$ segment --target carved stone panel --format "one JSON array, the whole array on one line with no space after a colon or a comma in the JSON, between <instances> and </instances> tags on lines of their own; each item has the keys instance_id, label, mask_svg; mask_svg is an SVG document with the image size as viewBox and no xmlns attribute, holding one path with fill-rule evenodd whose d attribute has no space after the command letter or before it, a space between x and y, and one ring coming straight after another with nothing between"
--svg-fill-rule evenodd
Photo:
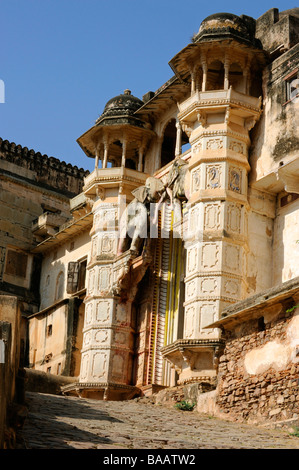
<instances>
[{"instance_id":1,"label":"carved stone panel","mask_svg":"<svg viewBox=\"0 0 299 470\"><path fill-rule=\"evenodd\" d=\"M112 361L112 374L114 378L122 379L125 375L127 371L126 372L125 365L125 361L123 355L116 353L114 353Z\"/></svg>"},{"instance_id":2,"label":"carved stone panel","mask_svg":"<svg viewBox=\"0 0 299 470\"><path fill-rule=\"evenodd\" d=\"M201 171L200 167L198 167L191 171L191 191L192 193L196 192L200 189L201 179L201 174L200 176Z\"/></svg>"},{"instance_id":3,"label":"carved stone panel","mask_svg":"<svg viewBox=\"0 0 299 470\"><path fill-rule=\"evenodd\" d=\"M242 191L242 171L238 168L234 167L230 167L229 169L228 184L228 189L235 192L240 194Z\"/></svg>"},{"instance_id":4,"label":"carved stone panel","mask_svg":"<svg viewBox=\"0 0 299 470\"><path fill-rule=\"evenodd\" d=\"M240 281L236 279L224 278L223 281L223 291L222 293L224 297L234 297L232 298L240 299L241 295L240 292L241 288Z\"/></svg>"},{"instance_id":5,"label":"carved stone panel","mask_svg":"<svg viewBox=\"0 0 299 470\"><path fill-rule=\"evenodd\" d=\"M84 332L83 339L83 348L86 348L90 346L92 341L92 334L91 330L90 330L85 333Z\"/></svg>"},{"instance_id":6,"label":"carved stone panel","mask_svg":"<svg viewBox=\"0 0 299 470\"><path fill-rule=\"evenodd\" d=\"M206 145L207 150L218 150L223 148L223 141L221 137L217 138L214 138L207 140Z\"/></svg>"},{"instance_id":7,"label":"carved stone panel","mask_svg":"<svg viewBox=\"0 0 299 470\"><path fill-rule=\"evenodd\" d=\"M95 278L96 272L95 274L95 269L91 269L90 271L89 269L88 281L87 290L88 294L93 294L95 290Z\"/></svg>"},{"instance_id":8,"label":"carved stone panel","mask_svg":"<svg viewBox=\"0 0 299 470\"><path fill-rule=\"evenodd\" d=\"M98 254L111 255L115 254L116 250L116 239L114 234L104 234L100 239L101 241Z\"/></svg>"},{"instance_id":9,"label":"carved stone panel","mask_svg":"<svg viewBox=\"0 0 299 470\"><path fill-rule=\"evenodd\" d=\"M205 243L202 247L201 265L202 269L206 269L208 270L218 268L220 267L220 248L218 243Z\"/></svg>"},{"instance_id":10,"label":"carved stone panel","mask_svg":"<svg viewBox=\"0 0 299 470\"><path fill-rule=\"evenodd\" d=\"M117 208L114 207L110 208L105 208L101 207L101 208L97 210L94 216L93 227L96 230L114 230L116 229L117 219Z\"/></svg>"},{"instance_id":11,"label":"carved stone panel","mask_svg":"<svg viewBox=\"0 0 299 470\"><path fill-rule=\"evenodd\" d=\"M192 147L192 153L194 154L199 153L202 149L202 141L197 141Z\"/></svg>"},{"instance_id":12,"label":"carved stone panel","mask_svg":"<svg viewBox=\"0 0 299 470\"><path fill-rule=\"evenodd\" d=\"M227 204L227 230L230 232L234 232L240 234L241 232L242 211L242 207L240 205L232 203Z\"/></svg>"},{"instance_id":13,"label":"carved stone panel","mask_svg":"<svg viewBox=\"0 0 299 470\"><path fill-rule=\"evenodd\" d=\"M196 311L196 307L193 305L186 307L185 314L184 338L193 338L195 335L195 331Z\"/></svg>"},{"instance_id":14,"label":"carved stone panel","mask_svg":"<svg viewBox=\"0 0 299 470\"><path fill-rule=\"evenodd\" d=\"M225 269L230 271L236 273L242 272L242 268L241 264L242 260L240 254L240 247L237 245L230 245L226 244L224 247L224 267Z\"/></svg>"},{"instance_id":15,"label":"carved stone panel","mask_svg":"<svg viewBox=\"0 0 299 470\"><path fill-rule=\"evenodd\" d=\"M94 353L92 357L91 368L91 372L92 378L96 380L100 379L104 379L107 375L107 353L102 351L98 351Z\"/></svg>"},{"instance_id":16,"label":"carved stone panel","mask_svg":"<svg viewBox=\"0 0 299 470\"><path fill-rule=\"evenodd\" d=\"M198 229L199 219L199 210L198 206L193 206L188 212L188 230L193 233L194 232Z\"/></svg>"},{"instance_id":17,"label":"carved stone panel","mask_svg":"<svg viewBox=\"0 0 299 470\"><path fill-rule=\"evenodd\" d=\"M200 288L202 296L210 296L215 295L217 294L218 286L218 282L216 278L212 277L204 277L206 278L202 278L200 283L201 289Z\"/></svg>"},{"instance_id":18,"label":"carved stone panel","mask_svg":"<svg viewBox=\"0 0 299 470\"><path fill-rule=\"evenodd\" d=\"M83 353L82 356L81 360L80 377L80 381L84 381L88 380L89 361L89 353Z\"/></svg>"},{"instance_id":19,"label":"carved stone panel","mask_svg":"<svg viewBox=\"0 0 299 470\"><path fill-rule=\"evenodd\" d=\"M219 203L211 203L204 205L204 230L210 231L219 230L221 227L221 204Z\"/></svg>"},{"instance_id":20,"label":"carved stone panel","mask_svg":"<svg viewBox=\"0 0 299 470\"><path fill-rule=\"evenodd\" d=\"M92 257L95 257L97 255L98 251L98 238L99 237L96 236L92 237Z\"/></svg>"},{"instance_id":21,"label":"carved stone panel","mask_svg":"<svg viewBox=\"0 0 299 470\"><path fill-rule=\"evenodd\" d=\"M231 140L229 144L229 149L237 153L244 155L246 154L245 148L245 144L241 142L233 140Z\"/></svg>"},{"instance_id":22,"label":"carved stone panel","mask_svg":"<svg viewBox=\"0 0 299 470\"><path fill-rule=\"evenodd\" d=\"M85 319L84 326L87 327L91 325L93 320L93 304L94 303L90 302L86 305L85 312Z\"/></svg>"},{"instance_id":23,"label":"carved stone panel","mask_svg":"<svg viewBox=\"0 0 299 470\"><path fill-rule=\"evenodd\" d=\"M108 340L108 331L104 329L100 329L95 332L94 337L95 344L98 345L106 344Z\"/></svg>"},{"instance_id":24,"label":"carved stone panel","mask_svg":"<svg viewBox=\"0 0 299 470\"><path fill-rule=\"evenodd\" d=\"M205 329L205 327L211 324L215 321L217 312L215 302L210 301L212 302L205 302L200 305L200 327L203 332L207 333Z\"/></svg>"},{"instance_id":25,"label":"carved stone panel","mask_svg":"<svg viewBox=\"0 0 299 470\"><path fill-rule=\"evenodd\" d=\"M214 165L207 165L206 168L206 189L214 189L221 188L221 179L222 169L221 165L216 165L212 164Z\"/></svg>"},{"instance_id":26,"label":"carved stone panel","mask_svg":"<svg viewBox=\"0 0 299 470\"><path fill-rule=\"evenodd\" d=\"M110 319L111 306L111 302L108 300L101 300L96 303L96 322L99 323L107 323Z\"/></svg>"},{"instance_id":27,"label":"carved stone panel","mask_svg":"<svg viewBox=\"0 0 299 470\"><path fill-rule=\"evenodd\" d=\"M196 271L197 270L198 256L198 249L197 247L193 247L189 249L188 248L187 257L187 273L190 274Z\"/></svg>"},{"instance_id":28,"label":"carved stone panel","mask_svg":"<svg viewBox=\"0 0 299 470\"><path fill-rule=\"evenodd\" d=\"M99 268L98 283L98 291L100 292L109 290L111 287L111 280L112 272L110 267L105 267L107 266Z\"/></svg>"},{"instance_id":29,"label":"carved stone panel","mask_svg":"<svg viewBox=\"0 0 299 470\"><path fill-rule=\"evenodd\" d=\"M130 315L129 305L125 304L118 304L116 310L115 321L117 325L122 326L127 326L129 321L129 313Z\"/></svg>"},{"instance_id":30,"label":"carved stone panel","mask_svg":"<svg viewBox=\"0 0 299 470\"><path fill-rule=\"evenodd\" d=\"M197 281L198 280L194 279L186 283L186 301L191 299L196 295L197 291Z\"/></svg>"},{"instance_id":31,"label":"carved stone panel","mask_svg":"<svg viewBox=\"0 0 299 470\"><path fill-rule=\"evenodd\" d=\"M116 344L126 346L128 346L127 341L127 334L125 332L121 331L115 331L114 336L115 345Z\"/></svg>"}]
</instances>

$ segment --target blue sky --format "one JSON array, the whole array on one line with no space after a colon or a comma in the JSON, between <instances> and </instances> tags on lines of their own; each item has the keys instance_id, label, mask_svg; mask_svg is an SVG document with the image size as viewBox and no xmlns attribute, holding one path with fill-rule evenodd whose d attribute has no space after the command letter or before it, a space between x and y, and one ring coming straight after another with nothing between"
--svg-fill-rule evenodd
<instances>
[{"instance_id":1,"label":"blue sky","mask_svg":"<svg viewBox=\"0 0 299 470\"><path fill-rule=\"evenodd\" d=\"M149 90L155 91L173 75L168 63L171 58L190 42L192 35L198 31L201 21L211 14L218 12L229 12L239 15L244 14L257 18L274 6L281 11L297 6L293 0L269 0L243 2L234 0L208 2L199 0L0 0L1 18L0 78L5 83L5 103L0 103L0 137L89 170L93 169L94 161L86 156L75 140L92 126L109 99L129 88L135 96L141 98Z\"/></svg>"}]
</instances>

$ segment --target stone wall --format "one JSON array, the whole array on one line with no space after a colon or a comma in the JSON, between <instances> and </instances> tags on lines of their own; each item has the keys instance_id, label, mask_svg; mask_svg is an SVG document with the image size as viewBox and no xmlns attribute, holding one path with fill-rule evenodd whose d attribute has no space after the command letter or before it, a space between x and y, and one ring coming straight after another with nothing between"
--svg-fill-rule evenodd
<instances>
[{"instance_id":1,"label":"stone wall","mask_svg":"<svg viewBox=\"0 0 299 470\"><path fill-rule=\"evenodd\" d=\"M13 296L6 296L2 295L0 298L0 344L1 351L0 356L0 449L7 448L14 448L16 436L16 428L20 422L22 412L23 414L24 396L25 391L24 384L24 372L23 368L24 352L24 343L22 339L22 325L20 309L17 298Z\"/></svg>"},{"instance_id":2,"label":"stone wall","mask_svg":"<svg viewBox=\"0 0 299 470\"><path fill-rule=\"evenodd\" d=\"M273 422L299 419L299 359L298 355L299 333L299 311L288 307L289 303L284 301L284 305L276 304L271 311L260 309L257 315L226 332L226 346L219 364L219 380L217 404L221 412L239 421L257 422Z\"/></svg>"},{"instance_id":3,"label":"stone wall","mask_svg":"<svg viewBox=\"0 0 299 470\"><path fill-rule=\"evenodd\" d=\"M0 346L2 350L1 352L0 373L0 449L4 448L7 418L7 407L11 400L12 385L11 380L10 371L11 367L10 360L11 338L11 326L8 322L4 322L0 321L0 339L1 343Z\"/></svg>"},{"instance_id":4,"label":"stone wall","mask_svg":"<svg viewBox=\"0 0 299 470\"><path fill-rule=\"evenodd\" d=\"M12 168L13 174L18 174L24 178L35 182L42 187L50 188L69 197L73 197L82 191L84 177L88 175L89 171L77 167L53 157L49 157L33 150L0 138L0 160L6 163L5 171L9 172L12 164L19 167L22 171Z\"/></svg>"}]
</instances>

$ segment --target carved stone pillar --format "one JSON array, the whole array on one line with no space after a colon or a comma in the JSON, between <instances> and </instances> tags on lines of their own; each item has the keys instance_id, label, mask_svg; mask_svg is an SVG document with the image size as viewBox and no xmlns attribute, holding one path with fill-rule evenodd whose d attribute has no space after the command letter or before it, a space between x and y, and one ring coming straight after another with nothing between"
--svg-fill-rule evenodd
<instances>
[{"instance_id":1,"label":"carved stone pillar","mask_svg":"<svg viewBox=\"0 0 299 470\"><path fill-rule=\"evenodd\" d=\"M201 61L203 74L202 85L202 90L203 92L206 91L207 78L207 74L208 70L207 63L205 59L202 59Z\"/></svg>"},{"instance_id":2,"label":"carved stone pillar","mask_svg":"<svg viewBox=\"0 0 299 470\"><path fill-rule=\"evenodd\" d=\"M229 69L230 63L228 59L226 58L225 57L224 66L224 90L228 90L229 88Z\"/></svg>"},{"instance_id":3,"label":"carved stone pillar","mask_svg":"<svg viewBox=\"0 0 299 470\"><path fill-rule=\"evenodd\" d=\"M182 138L182 127L179 121L177 121L176 124L177 131L176 136L176 140L175 155L176 157L180 155L181 154Z\"/></svg>"},{"instance_id":4,"label":"carved stone pillar","mask_svg":"<svg viewBox=\"0 0 299 470\"><path fill-rule=\"evenodd\" d=\"M122 155L121 166L124 167L125 167L126 158L126 154L127 142L126 138L123 139L122 148Z\"/></svg>"},{"instance_id":5,"label":"carved stone pillar","mask_svg":"<svg viewBox=\"0 0 299 470\"><path fill-rule=\"evenodd\" d=\"M104 144L104 153L103 164L103 168L107 168L108 155L109 149L109 141L108 136L106 139L105 137Z\"/></svg>"}]
</instances>

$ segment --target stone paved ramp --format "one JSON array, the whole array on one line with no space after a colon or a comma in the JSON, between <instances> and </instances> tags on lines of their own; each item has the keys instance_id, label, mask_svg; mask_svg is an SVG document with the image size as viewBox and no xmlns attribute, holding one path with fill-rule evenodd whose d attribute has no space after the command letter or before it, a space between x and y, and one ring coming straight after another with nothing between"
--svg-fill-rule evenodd
<instances>
[{"instance_id":1,"label":"stone paved ramp","mask_svg":"<svg viewBox=\"0 0 299 470\"><path fill-rule=\"evenodd\" d=\"M110 402L34 393L27 393L29 412L21 433L18 447L24 449L177 449L299 449L299 438L290 435L287 431L266 429L247 425L242 425L213 418L194 412L189 412L136 401Z\"/></svg>"}]
</instances>

